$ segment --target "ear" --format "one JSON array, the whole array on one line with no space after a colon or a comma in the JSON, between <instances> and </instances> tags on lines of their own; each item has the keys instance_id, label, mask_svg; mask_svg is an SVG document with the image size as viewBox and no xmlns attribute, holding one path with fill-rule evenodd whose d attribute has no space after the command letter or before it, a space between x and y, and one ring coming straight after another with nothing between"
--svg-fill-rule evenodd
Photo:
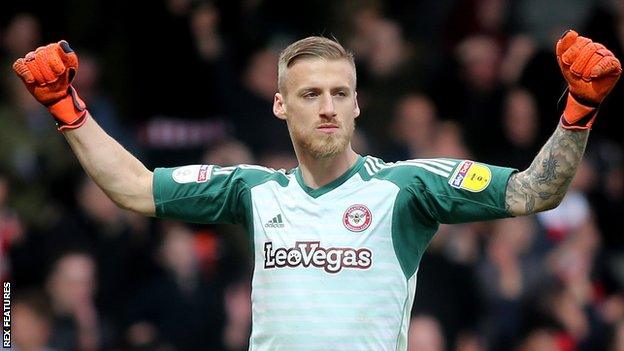
<instances>
[{"instance_id":1,"label":"ear","mask_svg":"<svg viewBox=\"0 0 624 351\"><path fill-rule=\"evenodd\" d=\"M274 97L273 110L274 115L278 118L283 120L287 120L285 104L282 94L278 93L276 93Z\"/></svg>"},{"instance_id":2,"label":"ear","mask_svg":"<svg viewBox=\"0 0 624 351\"><path fill-rule=\"evenodd\" d=\"M360 114L360 110L357 99L357 92L354 93L355 112L355 118L357 118Z\"/></svg>"}]
</instances>

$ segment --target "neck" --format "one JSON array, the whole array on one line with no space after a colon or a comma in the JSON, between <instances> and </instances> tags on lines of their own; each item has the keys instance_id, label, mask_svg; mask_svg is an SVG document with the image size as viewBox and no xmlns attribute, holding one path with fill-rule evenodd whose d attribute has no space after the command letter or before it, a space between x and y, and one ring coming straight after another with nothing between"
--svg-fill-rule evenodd
<instances>
[{"instance_id":1,"label":"neck","mask_svg":"<svg viewBox=\"0 0 624 351\"><path fill-rule=\"evenodd\" d=\"M353 150L349 144L344 151L334 157L326 158L314 158L308 153L296 151L302 176L305 184L311 188L316 189L328 184L342 175L356 163L358 155Z\"/></svg>"}]
</instances>

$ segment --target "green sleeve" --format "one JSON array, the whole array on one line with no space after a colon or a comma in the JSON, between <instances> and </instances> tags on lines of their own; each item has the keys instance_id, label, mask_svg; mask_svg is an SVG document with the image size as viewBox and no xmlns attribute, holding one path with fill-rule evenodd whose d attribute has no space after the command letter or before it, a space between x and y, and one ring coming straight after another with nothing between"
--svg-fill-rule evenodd
<instances>
[{"instance_id":1,"label":"green sleeve","mask_svg":"<svg viewBox=\"0 0 624 351\"><path fill-rule=\"evenodd\" d=\"M457 223L492 219L510 216L505 207L505 193L508 180L515 169L493 166L466 160L444 159L419 159L388 163L372 157L367 157L366 164L370 170L379 169L375 177L393 182L399 189L394 204L392 222L392 233L394 248L405 275L409 279L416 271L422 256L441 223Z\"/></svg>"},{"instance_id":2,"label":"green sleeve","mask_svg":"<svg viewBox=\"0 0 624 351\"><path fill-rule=\"evenodd\" d=\"M414 191L415 199L428 214L439 223L457 223L488 220L510 217L505 205L505 194L509 177L518 170L510 168L489 165L468 160L453 160L459 162L449 172L447 176L443 176L424 171L417 172L420 173L408 187Z\"/></svg>"},{"instance_id":3,"label":"green sleeve","mask_svg":"<svg viewBox=\"0 0 624 351\"><path fill-rule=\"evenodd\" d=\"M156 207L156 217L165 218L197 223L218 223L245 224L247 220L249 200L248 188L244 180L244 171L238 167L221 167L209 165L191 165L173 168L158 168L154 170L153 187L153 194Z\"/></svg>"}]
</instances>

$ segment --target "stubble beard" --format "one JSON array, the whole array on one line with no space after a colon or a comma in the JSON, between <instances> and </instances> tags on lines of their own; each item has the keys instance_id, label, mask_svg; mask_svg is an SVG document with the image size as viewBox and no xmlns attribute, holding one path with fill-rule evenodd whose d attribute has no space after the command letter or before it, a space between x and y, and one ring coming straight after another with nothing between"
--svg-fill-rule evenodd
<instances>
[{"instance_id":1,"label":"stubble beard","mask_svg":"<svg viewBox=\"0 0 624 351\"><path fill-rule=\"evenodd\" d=\"M354 130L354 126L351 126L346 134L339 133L329 134L325 134L314 132L307 132L296 127L291 128L291 136L300 150L310 155L315 159L325 159L334 157L344 151L348 145Z\"/></svg>"}]
</instances>

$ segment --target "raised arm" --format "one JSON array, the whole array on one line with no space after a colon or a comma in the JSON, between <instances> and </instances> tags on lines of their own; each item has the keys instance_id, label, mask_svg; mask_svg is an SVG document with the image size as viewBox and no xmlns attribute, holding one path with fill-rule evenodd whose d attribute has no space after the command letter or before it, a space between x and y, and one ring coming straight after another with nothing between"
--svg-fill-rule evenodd
<instances>
[{"instance_id":1,"label":"raised arm","mask_svg":"<svg viewBox=\"0 0 624 351\"><path fill-rule=\"evenodd\" d=\"M558 63L568 84L568 89L566 105L558 127L531 164L525 171L512 175L509 180L506 192L506 206L509 213L515 216L534 213L554 208L561 202L578 167L586 146L590 129L596 116L600 104L616 83L622 71L620 62L602 45L580 36L575 31L568 31L557 43L556 50Z\"/></svg>"},{"instance_id":2,"label":"raised arm","mask_svg":"<svg viewBox=\"0 0 624 351\"><path fill-rule=\"evenodd\" d=\"M86 172L111 199L120 207L154 217L155 211L152 189L152 173L140 162L104 131L89 114L84 103L70 84L78 67L78 60L76 55L66 42L62 41L38 49L17 60L12 67L34 97L48 109L55 119L59 130L63 133Z\"/></svg>"},{"instance_id":3,"label":"raised arm","mask_svg":"<svg viewBox=\"0 0 624 351\"><path fill-rule=\"evenodd\" d=\"M506 203L507 209L513 216L525 215L554 208L561 202L581 160L587 142L589 131L571 131L559 126L535 158L529 168L522 172L514 174L509 179L506 192Z\"/></svg>"},{"instance_id":4,"label":"raised arm","mask_svg":"<svg viewBox=\"0 0 624 351\"><path fill-rule=\"evenodd\" d=\"M153 173L146 168L141 162L127 151L115 140L111 137L89 116L85 122L80 128L67 130L63 133L85 171L106 194L113 201L120 207L149 216L155 216L155 207L153 198L152 183Z\"/></svg>"}]
</instances>

